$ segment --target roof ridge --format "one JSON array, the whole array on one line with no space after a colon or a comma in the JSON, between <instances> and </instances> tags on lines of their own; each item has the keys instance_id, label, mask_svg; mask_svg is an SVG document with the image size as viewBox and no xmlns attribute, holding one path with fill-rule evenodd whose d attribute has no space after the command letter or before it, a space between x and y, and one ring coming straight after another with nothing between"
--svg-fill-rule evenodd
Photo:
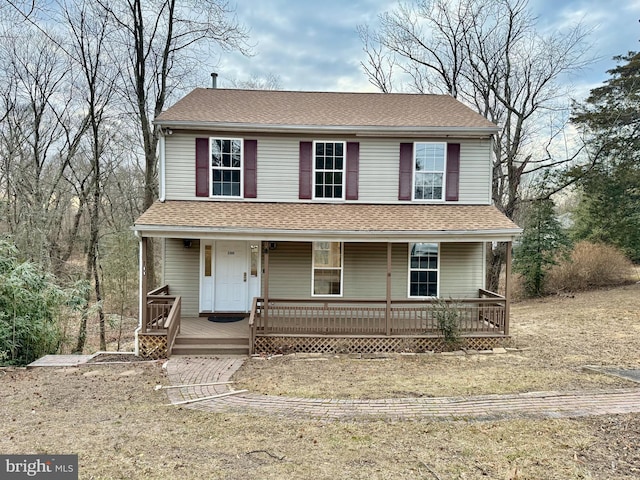
<instances>
[{"instance_id":1,"label":"roof ridge","mask_svg":"<svg viewBox=\"0 0 640 480\"><path fill-rule=\"evenodd\" d=\"M425 93L417 92L373 92L351 91L333 91L311 90L299 90L277 89L262 89L240 88L224 88L218 87L214 88L208 87L196 87L191 93L196 90L201 91L214 91L237 92L258 92L267 94L272 93L301 94L316 94L339 95L360 95L364 96L369 95L392 96L421 96L444 97L455 98L449 94Z\"/></svg>"}]
</instances>

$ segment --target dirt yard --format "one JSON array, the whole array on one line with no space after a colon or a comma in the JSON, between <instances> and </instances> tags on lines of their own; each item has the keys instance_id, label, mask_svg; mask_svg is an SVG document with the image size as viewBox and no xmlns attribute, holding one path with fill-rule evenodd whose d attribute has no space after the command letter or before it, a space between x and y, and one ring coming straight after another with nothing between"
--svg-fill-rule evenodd
<instances>
[{"instance_id":1,"label":"dirt yard","mask_svg":"<svg viewBox=\"0 0 640 480\"><path fill-rule=\"evenodd\" d=\"M585 479L608 480L640 478L640 415L616 415L567 420L542 420L520 419L485 422L431 421L393 422L374 420L333 422L261 415L213 414L167 405L167 395L153 386L167 382L159 362L122 365L92 365L76 368L50 370L0 369L0 453L78 453L81 479L397 479L451 480L456 479ZM264 377L257 391L276 389L287 395L298 388L324 396L356 396L357 390L342 379L336 379L337 388L314 376L337 366L345 369L339 378L351 375L372 376L384 373L397 378L395 386L381 392L362 384L362 395L379 397L396 390L417 395L441 395L464 391L464 383L478 375L477 386L492 383L486 390L515 391L557 380L565 388L588 389L609 385L609 378L581 372L582 364L640 367L637 340L640 323L640 284L617 289L520 303L514 307L514 341L520 352L488 356L479 361L437 356L374 361L335 359L302 362L294 358L250 362L243 375L259 369ZM286 363L294 364L306 386L299 387L294 380L284 379L275 387L269 386L268 370L287 369ZM412 381L419 370L436 371L439 385L432 388L426 380ZM519 379L527 369L537 378ZM469 369L464 380L454 379ZM316 382L325 386L311 387Z\"/></svg>"}]
</instances>

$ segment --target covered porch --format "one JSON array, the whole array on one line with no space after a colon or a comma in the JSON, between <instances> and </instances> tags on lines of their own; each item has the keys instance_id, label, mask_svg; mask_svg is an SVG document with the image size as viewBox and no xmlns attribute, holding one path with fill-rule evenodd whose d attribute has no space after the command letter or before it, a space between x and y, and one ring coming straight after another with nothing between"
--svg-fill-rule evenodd
<instances>
[{"instance_id":1,"label":"covered porch","mask_svg":"<svg viewBox=\"0 0 640 480\"><path fill-rule=\"evenodd\" d=\"M240 321L228 323L210 322L206 316L182 318L180 311L181 298L170 294L170 286L166 285L147 294L145 300L145 325L138 334L139 354L146 358L165 358L181 348L180 343L189 345L201 342L211 345L247 342L249 354L300 353L356 353L441 351L452 347L479 350L489 349L502 345L509 336L509 303L506 297L484 290L479 290L478 298L373 301L369 300L341 300L333 299L315 300L255 298L251 312ZM448 338L446 327L442 322L448 319L455 322L455 338Z\"/></svg>"},{"instance_id":2,"label":"covered porch","mask_svg":"<svg viewBox=\"0 0 640 480\"><path fill-rule=\"evenodd\" d=\"M502 344L509 335L511 241L520 230L491 206L436 205L264 204L258 203L172 202L154 205L135 225L141 241L141 324L137 336L141 356L170 356L179 337L224 338L224 328L236 329L235 338L247 338L248 353L265 354L282 352L359 353L400 351L417 352L447 349L452 337L442 319L453 319L456 340L460 348L483 350ZM484 251L490 242L506 242L507 259L504 295L484 290ZM161 238L165 245L165 287L148 292L144 253L149 237ZM199 313L246 311L248 321L222 327L198 318ZM203 282L231 274L238 284L209 282L215 298L211 310L203 307ZM243 291L237 308L224 309L218 301L228 299L226 292Z\"/></svg>"}]
</instances>

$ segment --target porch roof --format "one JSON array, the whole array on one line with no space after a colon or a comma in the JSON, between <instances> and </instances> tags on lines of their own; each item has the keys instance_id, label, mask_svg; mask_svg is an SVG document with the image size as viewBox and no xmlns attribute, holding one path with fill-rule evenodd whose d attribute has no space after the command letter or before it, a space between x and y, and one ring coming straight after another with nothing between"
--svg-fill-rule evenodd
<instances>
[{"instance_id":1,"label":"porch roof","mask_svg":"<svg viewBox=\"0 0 640 480\"><path fill-rule=\"evenodd\" d=\"M416 204L297 203L279 203L212 201L167 201L155 203L137 219L133 228L143 236L185 238L218 238L281 241L307 241L322 240L372 242L453 241L509 241L523 231L492 205Z\"/></svg>"}]
</instances>

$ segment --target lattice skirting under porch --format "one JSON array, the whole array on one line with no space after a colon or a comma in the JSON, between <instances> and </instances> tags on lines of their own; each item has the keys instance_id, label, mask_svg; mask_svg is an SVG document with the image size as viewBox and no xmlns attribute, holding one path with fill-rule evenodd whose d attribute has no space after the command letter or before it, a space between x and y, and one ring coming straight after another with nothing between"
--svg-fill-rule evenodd
<instances>
[{"instance_id":1,"label":"lattice skirting under porch","mask_svg":"<svg viewBox=\"0 0 640 480\"><path fill-rule=\"evenodd\" d=\"M139 333L138 338L139 356L151 360L155 360L168 357L167 352L168 348L167 341L167 336L163 334L145 334Z\"/></svg>"},{"instance_id":2,"label":"lattice skirting under porch","mask_svg":"<svg viewBox=\"0 0 640 480\"><path fill-rule=\"evenodd\" d=\"M255 340L255 353L263 355L282 353L315 353L328 354L351 353L381 353L406 352L421 353L431 351L439 352L452 349L444 343L444 338L432 337L332 337L328 336L314 337L258 336ZM507 346L510 337L487 337L463 337L456 349L479 350L489 350L493 348Z\"/></svg>"}]
</instances>

